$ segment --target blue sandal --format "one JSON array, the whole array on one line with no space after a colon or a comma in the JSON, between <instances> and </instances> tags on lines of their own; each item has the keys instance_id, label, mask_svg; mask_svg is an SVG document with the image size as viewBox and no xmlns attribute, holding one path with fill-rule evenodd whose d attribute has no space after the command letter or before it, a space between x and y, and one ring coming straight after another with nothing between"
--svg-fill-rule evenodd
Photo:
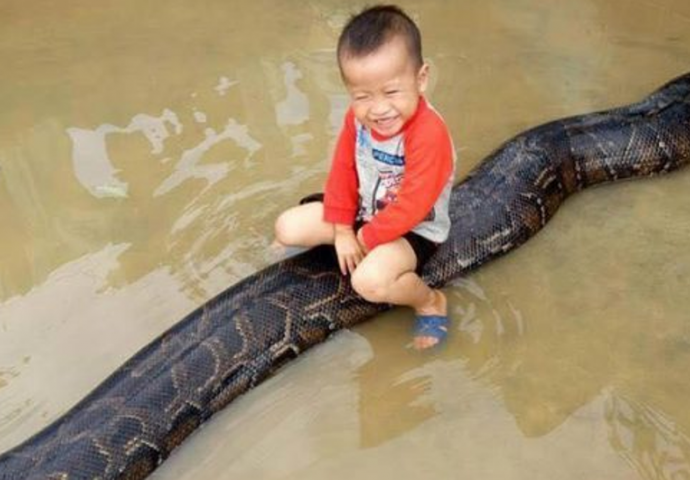
<instances>
[{"instance_id":1,"label":"blue sandal","mask_svg":"<svg viewBox=\"0 0 690 480\"><path fill-rule=\"evenodd\" d=\"M437 346L445 340L448 334L449 319L447 315L418 315L416 318L413 331L415 338L422 337L430 337L438 340L438 342L431 347Z\"/></svg>"}]
</instances>

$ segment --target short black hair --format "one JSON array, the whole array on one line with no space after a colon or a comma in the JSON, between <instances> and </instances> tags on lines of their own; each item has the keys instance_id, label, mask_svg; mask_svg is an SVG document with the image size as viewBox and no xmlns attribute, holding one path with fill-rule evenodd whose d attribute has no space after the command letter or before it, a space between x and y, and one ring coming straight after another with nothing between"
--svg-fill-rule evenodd
<instances>
[{"instance_id":1,"label":"short black hair","mask_svg":"<svg viewBox=\"0 0 690 480\"><path fill-rule=\"evenodd\" d=\"M378 5L368 8L350 18L340 35L337 47L337 55L339 66L343 57L361 57L372 53L396 36L402 37L406 44L410 54L418 69L422 66L423 62L420 31L414 22L400 7L393 5Z\"/></svg>"}]
</instances>

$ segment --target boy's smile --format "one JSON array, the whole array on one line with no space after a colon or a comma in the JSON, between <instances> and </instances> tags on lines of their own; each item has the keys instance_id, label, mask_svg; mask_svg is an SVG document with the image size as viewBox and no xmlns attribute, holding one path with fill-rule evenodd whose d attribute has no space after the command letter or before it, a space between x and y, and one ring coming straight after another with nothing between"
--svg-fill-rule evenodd
<instances>
[{"instance_id":1,"label":"boy's smile","mask_svg":"<svg viewBox=\"0 0 690 480\"><path fill-rule=\"evenodd\" d=\"M416 112L420 96L426 89L428 81L428 65L424 64L418 69L410 55L404 40L399 37L394 37L371 54L360 57L345 56L340 62L342 75L347 89L350 95L354 114L358 121L381 136L390 137L400 132L406 123Z\"/></svg>"}]
</instances>

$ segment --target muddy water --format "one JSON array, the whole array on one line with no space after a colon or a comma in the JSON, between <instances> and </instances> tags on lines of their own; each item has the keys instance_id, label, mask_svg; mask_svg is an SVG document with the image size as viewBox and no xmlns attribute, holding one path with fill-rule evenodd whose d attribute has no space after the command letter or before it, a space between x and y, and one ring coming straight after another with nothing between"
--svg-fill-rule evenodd
<instances>
[{"instance_id":1,"label":"muddy water","mask_svg":"<svg viewBox=\"0 0 690 480\"><path fill-rule=\"evenodd\" d=\"M353 6L333 1L244 2L121 2L105 4L74 0L57 9L51 2L5 0L0 8L0 333L0 451L11 447L61 414L141 346L207 298L267 264L272 221L283 208L322 185L336 132L347 104L333 58L334 39ZM571 199L543 232L524 247L448 288L455 327L443 351L421 355L409 350L409 312L395 311L326 343L229 407L184 445L153 477L163 479L429 478L546 479L690 479L690 393L685 374L690 364L690 326L687 295L690 280L689 170L663 178L594 189ZM419 23L433 76L430 98L449 123L461 158L459 178L501 142L525 128L550 119L635 101L690 66L690 5L684 0L596 0L578 1L497 0L490 2L403 2Z\"/></svg>"}]
</instances>

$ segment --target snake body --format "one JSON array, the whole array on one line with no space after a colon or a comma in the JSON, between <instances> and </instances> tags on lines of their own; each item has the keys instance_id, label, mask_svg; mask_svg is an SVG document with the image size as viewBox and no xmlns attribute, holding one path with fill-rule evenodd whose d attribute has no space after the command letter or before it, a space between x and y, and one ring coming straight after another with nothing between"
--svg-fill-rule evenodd
<instances>
[{"instance_id":1,"label":"snake body","mask_svg":"<svg viewBox=\"0 0 690 480\"><path fill-rule=\"evenodd\" d=\"M148 475L197 427L243 392L258 384L286 361L328 338L333 332L356 324L391 306L367 303L353 292L348 279L339 273L332 247L320 247L267 267L217 295L142 349L75 406L43 430L0 456L0 479L140 479ZM451 200L452 231L449 238L425 266L423 276L428 283L438 287L519 246L540 230L569 195L597 183L667 173L690 162L690 73L674 79L638 103L629 106L557 120L523 132L499 147L454 188Z\"/></svg>"}]
</instances>

